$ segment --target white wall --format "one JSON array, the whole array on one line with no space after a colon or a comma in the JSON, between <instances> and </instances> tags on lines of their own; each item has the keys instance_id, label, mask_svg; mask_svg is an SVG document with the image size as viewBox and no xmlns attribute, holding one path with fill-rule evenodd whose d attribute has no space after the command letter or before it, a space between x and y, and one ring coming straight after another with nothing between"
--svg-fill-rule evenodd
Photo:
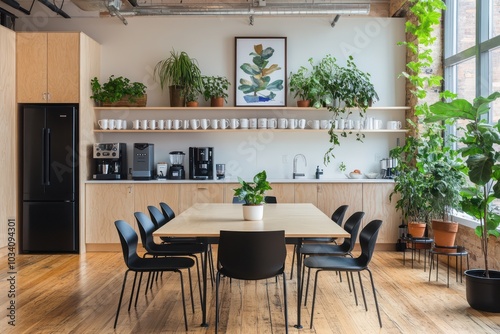
<instances>
[{"instance_id":1,"label":"white wall","mask_svg":"<svg viewBox=\"0 0 500 334\"><path fill-rule=\"evenodd\" d=\"M397 77L405 67L405 49L396 43L404 39L404 20L392 18L357 18L341 17L333 30L330 26L331 18L299 18L293 17L267 18L257 17L252 27L247 17L139 17L127 18L128 26L123 25L117 18L95 19L56 19L33 21L20 20L15 27L19 30L68 31L82 31L102 44L101 80L105 81L111 75L128 77L133 81L141 81L148 86L148 106L164 106L168 104L167 94L162 92L152 75L155 64L169 55L170 50L185 51L197 60L204 75L226 75L232 83L228 105L234 105L234 37L258 36L287 37L287 73L294 71L301 65L305 65L310 56L317 60L331 53L343 66L348 55L352 54L358 67L370 73L380 99L376 106L404 106L405 86L404 80ZM365 172L378 170L379 160L388 155L388 150L396 145L396 138L405 136L392 134L367 134L363 144L353 138L341 138L341 147L335 149L336 158L328 167L322 166L323 156L329 146L328 137L325 133L267 133L245 132L239 133L207 133L119 135L112 134L98 135L96 141L124 141L128 143L130 154L134 142L155 142L155 161L167 161L169 151L180 150L187 152L189 146L214 146L216 162L230 164L229 173L247 178L265 167L271 178L291 178L292 157L299 152L305 154L308 162L307 173L313 175L317 164L324 168L326 178L339 177L338 166L341 160L346 163L348 170L358 168ZM201 112L186 111L168 112L149 111L125 116L130 120L140 118L176 118L223 117L276 116L292 117L298 113L287 111L259 111L217 111L209 110ZM404 120L404 111L378 112L374 115L386 121L391 119ZM328 112L306 111L299 115L307 119L328 118ZM295 102L289 95L287 105L295 107ZM113 115L102 114L107 118Z\"/></svg>"}]
</instances>

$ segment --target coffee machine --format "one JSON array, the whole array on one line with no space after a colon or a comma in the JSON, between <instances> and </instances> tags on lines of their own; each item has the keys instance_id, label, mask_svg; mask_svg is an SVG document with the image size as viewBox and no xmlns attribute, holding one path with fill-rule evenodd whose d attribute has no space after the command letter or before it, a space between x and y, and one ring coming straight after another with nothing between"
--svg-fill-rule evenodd
<instances>
[{"instance_id":1,"label":"coffee machine","mask_svg":"<svg viewBox=\"0 0 500 334\"><path fill-rule=\"evenodd\" d=\"M133 160L132 178L135 180L149 180L154 178L154 144L148 143L134 143Z\"/></svg>"},{"instance_id":2,"label":"coffee machine","mask_svg":"<svg viewBox=\"0 0 500 334\"><path fill-rule=\"evenodd\" d=\"M189 171L190 179L199 180L213 180L213 147L189 147Z\"/></svg>"},{"instance_id":3,"label":"coffee machine","mask_svg":"<svg viewBox=\"0 0 500 334\"><path fill-rule=\"evenodd\" d=\"M395 168L397 167L397 159L395 158L386 158L380 160L381 170L381 175L383 179L394 179L396 176Z\"/></svg>"},{"instance_id":4,"label":"coffee machine","mask_svg":"<svg viewBox=\"0 0 500 334\"><path fill-rule=\"evenodd\" d=\"M168 171L168 179L174 179L178 180L185 179L184 161L185 153L181 151L173 151L169 153L170 161L170 167Z\"/></svg>"},{"instance_id":5,"label":"coffee machine","mask_svg":"<svg viewBox=\"0 0 500 334\"><path fill-rule=\"evenodd\" d=\"M95 143L93 149L93 156L95 167L95 174L93 174L93 180L127 180L127 151L125 143Z\"/></svg>"}]
</instances>

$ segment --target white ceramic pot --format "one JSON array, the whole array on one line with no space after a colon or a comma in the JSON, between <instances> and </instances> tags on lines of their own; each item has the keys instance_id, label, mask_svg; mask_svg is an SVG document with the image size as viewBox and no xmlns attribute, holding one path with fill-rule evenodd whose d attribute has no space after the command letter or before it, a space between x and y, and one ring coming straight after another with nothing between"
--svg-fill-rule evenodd
<instances>
[{"instance_id":1,"label":"white ceramic pot","mask_svg":"<svg viewBox=\"0 0 500 334\"><path fill-rule=\"evenodd\" d=\"M243 214L244 220L255 221L257 221L262 220L263 216L263 211L264 207L261 203L261 205L243 205Z\"/></svg>"}]
</instances>

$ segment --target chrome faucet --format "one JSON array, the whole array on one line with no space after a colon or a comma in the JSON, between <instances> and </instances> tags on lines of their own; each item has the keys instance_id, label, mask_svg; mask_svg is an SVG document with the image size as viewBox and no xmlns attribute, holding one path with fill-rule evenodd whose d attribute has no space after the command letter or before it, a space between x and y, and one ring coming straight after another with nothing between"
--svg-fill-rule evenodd
<instances>
[{"instance_id":1,"label":"chrome faucet","mask_svg":"<svg viewBox=\"0 0 500 334\"><path fill-rule=\"evenodd\" d=\"M302 154L298 154L294 156L293 163L293 179L294 179L299 176L305 176L305 173L298 173L297 170L297 158L301 156L304 162L305 166L307 166L307 164L306 157Z\"/></svg>"}]
</instances>

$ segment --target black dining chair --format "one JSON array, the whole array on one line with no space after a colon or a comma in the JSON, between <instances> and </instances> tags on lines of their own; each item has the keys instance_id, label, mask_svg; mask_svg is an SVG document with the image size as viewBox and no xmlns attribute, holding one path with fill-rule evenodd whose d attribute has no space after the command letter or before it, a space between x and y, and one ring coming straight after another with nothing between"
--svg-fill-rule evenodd
<instances>
[{"instance_id":1,"label":"black dining chair","mask_svg":"<svg viewBox=\"0 0 500 334\"><path fill-rule=\"evenodd\" d=\"M341 205L334 211L331 217L331 220L340 226L342 226L342 223L346 212L348 208L348 205ZM315 238L305 238L303 239L303 243L336 243L336 238L323 238L317 237ZM290 275L290 279L294 278L293 277L294 264L296 252L296 246L295 244L292 258L292 262Z\"/></svg>"},{"instance_id":2,"label":"black dining chair","mask_svg":"<svg viewBox=\"0 0 500 334\"><path fill-rule=\"evenodd\" d=\"M304 259L308 256L348 256L352 257L352 251L355 245L362 219L366 213L359 211L351 215L344 224L344 230L351 235L349 237L344 239L343 243L339 245L335 244L305 244L301 247L300 252L304 264ZM310 267L307 274L307 283L305 292L304 305L306 305L309 285ZM302 278L301 287L303 287L305 265L302 268Z\"/></svg>"},{"instance_id":3,"label":"black dining chair","mask_svg":"<svg viewBox=\"0 0 500 334\"><path fill-rule=\"evenodd\" d=\"M245 200L238 199L240 198L236 196L233 196L232 201L233 204L244 204L246 203Z\"/></svg>"},{"instance_id":4,"label":"black dining chair","mask_svg":"<svg viewBox=\"0 0 500 334\"><path fill-rule=\"evenodd\" d=\"M183 279L181 269L189 269L194 266L194 261L190 258L183 257L141 258L137 253L138 238L137 234L131 226L123 220L114 221L119 235L122 248L124 260L127 267L124 277L116 314L114 324L114 329L116 327L123 298L124 291L128 274L131 271L135 273L129 304L129 312L131 305L138 273L140 273L140 278L142 278L143 273L170 272L174 272L179 273L184 317L185 331L189 330L188 329ZM141 284L139 279L138 287Z\"/></svg>"},{"instance_id":5,"label":"black dining chair","mask_svg":"<svg viewBox=\"0 0 500 334\"><path fill-rule=\"evenodd\" d=\"M286 256L286 252L285 235L283 230L277 231L263 231L255 232L233 231L226 231L222 230L220 233L218 253L218 261L219 269L216 276L216 307L215 332L218 333L219 317L219 288L221 276L228 277L232 279L249 280L259 280L276 277L281 274L283 280L284 307L285 327L285 332L288 333L288 317L286 283L286 278L284 273Z\"/></svg>"},{"instance_id":6,"label":"black dining chair","mask_svg":"<svg viewBox=\"0 0 500 334\"><path fill-rule=\"evenodd\" d=\"M264 202L267 204L277 204L277 198L274 196L265 196L264 198Z\"/></svg>"},{"instance_id":7,"label":"black dining chair","mask_svg":"<svg viewBox=\"0 0 500 334\"><path fill-rule=\"evenodd\" d=\"M200 300L202 300L201 283L199 265L197 256L207 251L207 246L200 243L191 244L189 243L180 243L170 244L166 243L160 244L155 243L153 236L153 233L156 229L153 223L146 214L139 212L135 212L134 215L138 224L141 237L142 244L146 252L144 256L149 255L155 257L182 256L188 256L194 258L196 262ZM189 275L190 288L191 292L191 299L193 307L193 313L194 311L194 304L192 292L191 275ZM148 283L154 284L150 275L148 278ZM138 297L140 287L139 285L137 292ZM137 296L136 298L136 304L137 302Z\"/></svg>"},{"instance_id":8,"label":"black dining chair","mask_svg":"<svg viewBox=\"0 0 500 334\"><path fill-rule=\"evenodd\" d=\"M172 219L175 218L175 214L174 212L168 204L164 202L160 202L160 207L165 217L169 219L166 220L168 221Z\"/></svg>"},{"instance_id":9,"label":"black dining chair","mask_svg":"<svg viewBox=\"0 0 500 334\"><path fill-rule=\"evenodd\" d=\"M369 274L380 327L382 328L382 323L372 273L368 267L373 255L377 238L382 222L381 220L373 220L365 226L360 233L359 238L361 249L361 253L357 258L333 256L309 256L304 261L304 265L310 269L317 269L315 276L313 298L312 304L310 328L312 329L316 294L318 283L318 276L321 271L344 271L351 274L351 278L354 291L356 295L352 272L358 272L359 280L366 311L368 310L360 272L366 270Z\"/></svg>"}]
</instances>

